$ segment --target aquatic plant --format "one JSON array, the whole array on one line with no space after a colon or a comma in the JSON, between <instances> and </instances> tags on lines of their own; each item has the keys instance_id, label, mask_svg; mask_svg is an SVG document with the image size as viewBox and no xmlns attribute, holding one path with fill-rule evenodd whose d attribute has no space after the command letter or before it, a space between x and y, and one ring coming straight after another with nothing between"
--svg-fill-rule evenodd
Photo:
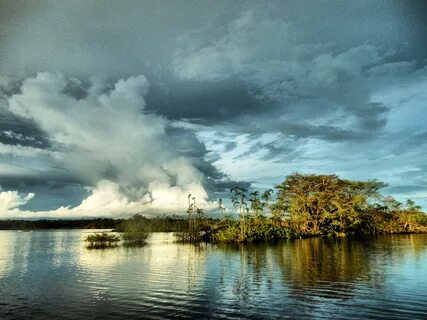
<instances>
[{"instance_id":1,"label":"aquatic plant","mask_svg":"<svg viewBox=\"0 0 427 320\"><path fill-rule=\"evenodd\" d=\"M120 227L120 231L122 232L122 238L125 244L134 244L132 245L144 244L149 235L145 230L146 226L146 218L138 214L124 221L123 222Z\"/></svg>"},{"instance_id":2,"label":"aquatic plant","mask_svg":"<svg viewBox=\"0 0 427 320\"><path fill-rule=\"evenodd\" d=\"M85 238L85 242L87 242L89 248L103 248L110 247L118 245L117 244L121 239L118 235L110 233L95 233L90 235L89 235Z\"/></svg>"},{"instance_id":3,"label":"aquatic plant","mask_svg":"<svg viewBox=\"0 0 427 320\"><path fill-rule=\"evenodd\" d=\"M125 232L122 234L122 238L126 244L144 244L149 235L145 232L143 231L137 232L139 231L133 231L131 232Z\"/></svg>"}]
</instances>

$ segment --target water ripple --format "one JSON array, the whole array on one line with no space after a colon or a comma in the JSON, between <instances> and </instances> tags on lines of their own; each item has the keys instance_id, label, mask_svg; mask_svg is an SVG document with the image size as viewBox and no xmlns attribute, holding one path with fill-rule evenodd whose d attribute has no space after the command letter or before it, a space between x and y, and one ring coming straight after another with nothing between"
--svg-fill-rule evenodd
<instances>
[{"instance_id":1,"label":"water ripple","mask_svg":"<svg viewBox=\"0 0 427 320\"><path fill-rule=\"evenodd\" d=\"M153 234L146 246L139 248L115 248L103 250L87 250L82 241L88 230L73 231L33 232L26 233L0 232L0 319L162 319L329 319L333 316L342 319L427 319L427 235L408 235L385 237L362 241L335 240L319 238L291 241L275 245L242 246L224 245L187 245L174 243L172 234Z\"/></svg>"}]
</instances>

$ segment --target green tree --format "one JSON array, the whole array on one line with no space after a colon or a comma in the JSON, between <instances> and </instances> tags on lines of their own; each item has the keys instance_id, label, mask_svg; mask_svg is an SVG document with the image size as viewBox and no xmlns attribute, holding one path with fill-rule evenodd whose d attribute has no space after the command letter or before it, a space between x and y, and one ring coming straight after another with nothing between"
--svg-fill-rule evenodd
<instances>
[{"instance_id":1,"label":"green tree","mask_svg":"<svg viewBox=\"0 0 427 320\"><path fill-rule=\"evenodd\" d=\"M352 181L340 179L335 175L319 175L309 174L305 175L296 173L287 177L283 183L277 187L279 191L278 198L275 206L275 210L284 210L288 212L290 216L291 222L301 233L308 234L320 234L324 233L341 234L356 231L363 222L366 211L370 206L370 201L379 198L379 190L386 185L375 180L369 181Z\"/></svg>"},{"instance_id":2,"label":"green tree","mask_svg":"<svg viewBox=\"0 0 427 320\"><path fill-rule=\"evenodd\" d=\"M247 207L246 199L247 189L237 186L236 186L232 188L231 187L230 191L232 195L231 199L233 204L238 210L239 216L240 233L239 237L244 238L247 230L246 227L246 212L248 208Z\"/></svg>"},{"instance_id":3,"label":"green tree","mask_svg":"<svg viewBox=\"0 0 427 320\"><path fill-rule=\"evenodd\" d=\"M250 199L249 199L251 206L250 204L250 208L255 217L259 217L259 216L262 212L263 208L262 203L259 197L259 192L257 191L253 191L255 192L250 193Z\"/></svg>"}]
</instances>

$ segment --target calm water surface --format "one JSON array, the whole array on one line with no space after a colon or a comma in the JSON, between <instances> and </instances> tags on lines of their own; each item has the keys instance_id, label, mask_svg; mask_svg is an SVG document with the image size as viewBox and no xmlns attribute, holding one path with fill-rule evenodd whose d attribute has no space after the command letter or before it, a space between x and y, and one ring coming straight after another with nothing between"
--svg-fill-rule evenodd
<instances>
[{"instance_id":1,"label":"calm water surface","mask_svg":"<svg viewBox=\"0 0 427 320\"><path fill-rule=\"evenodd\" d=\"M296 240L274 245L234 246L203 245L197 246L174 243L172 234L153 234L146 246L139 248L116 248L101 250L88 250L82 241L90 230L73 231L40 231L28 232L0 231L0 319L173 319L177 318L270 319L314 319L325 318L348 319L427 319L427 235L398 235L360 241L351 240L313 239Z\"/></svg>"}]
</instances>

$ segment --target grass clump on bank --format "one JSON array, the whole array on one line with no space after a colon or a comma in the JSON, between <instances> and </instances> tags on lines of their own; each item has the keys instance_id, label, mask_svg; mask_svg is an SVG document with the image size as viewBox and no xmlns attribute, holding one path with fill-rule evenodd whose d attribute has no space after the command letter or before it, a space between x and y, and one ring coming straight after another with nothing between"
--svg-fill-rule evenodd
<instances>
[{"instance_id":1,"label":"grass clump on bank","mask_svg":"<svg viewBox=\"0 0 427 320\"><path fill-rule=\"evenodd\" d=\"M144 232L125 232L124 234L123 232L122 238L125 243L125 245L143 245L148 237L148 233Z\"/></svg>"}]
</instances>

